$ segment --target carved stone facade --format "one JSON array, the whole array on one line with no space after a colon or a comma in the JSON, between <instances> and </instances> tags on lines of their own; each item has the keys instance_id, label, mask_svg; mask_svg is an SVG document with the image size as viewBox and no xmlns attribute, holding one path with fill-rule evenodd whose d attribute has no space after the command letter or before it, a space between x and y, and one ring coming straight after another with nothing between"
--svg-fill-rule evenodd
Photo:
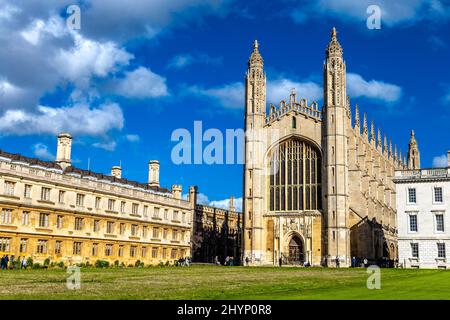
<instances>
[{"instance_id":1,"label":"carved stone facade","mask_svg":"<svg viewBox=\"0 0 450 320\"><path fill-rule=\"evenodd\" d=\"M243 212L244 210L243 259L248 258L253 265L277 264L280 258L286 263L309 263L313 265L340 266L350 266L351 257L374 259L387 258L393 260L397 258L396 194L393 179L395 170L407 168L407 162L387 138L383 139L379 128L376 135L373 121L370 126L370 133L365 113L361 124L358 106L354 107L353 121L349 97L346 93L346 64L343 58L343 51L334 28L327 48L323 72L324 99L321 111L316 101L308 104L305 98L298 101L296 91L292 91L288 101L282 100L278 109L271 104L266 115L266 78L258 43L254 43L254 50L249 60L246 78L246 103L245 126L246 132ZM420 166L420 155L413 135L410 144L409 157L414 157L414 166Z\"/></svg>"}]
</instances>

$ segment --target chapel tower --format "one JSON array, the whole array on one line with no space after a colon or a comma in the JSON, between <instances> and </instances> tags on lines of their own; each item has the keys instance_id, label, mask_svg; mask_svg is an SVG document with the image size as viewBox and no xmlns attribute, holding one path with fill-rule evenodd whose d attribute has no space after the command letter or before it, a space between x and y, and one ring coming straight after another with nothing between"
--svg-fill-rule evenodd
<instances>
[{"instance_id":1,"label":"chapel tower","mask_svg":"<svg viewBox=\"0 0 450 320\"><path fill-rule=\"evenodd\" d=\"M330 41L326 49L326 60L324 64L324 78L323 82L324 88L324 125L323 134L324 170L326 179L325 183L324 198L324 247L326 254L325 258L327 266L345 267L350 265L350 235L348 222L349 204L348 177L348 139L347 135L349 123L347 115L346 74L346 66L343 56L343 50L337 39L336 29L333 27Z\"/></svg>"},{"instance_id":2,"label":"chapel tower","mask_svg":"<svg viewBox=\"0 0 450 320\"><path fill-rule=\"evenodd\" d=\"M246 75L245 133L246 131L245 144L244 189L244 203L243 207L244 219L244 256L249 258L251 264L259 264L264 261L263 234L263 219L262 215L263 207L264 179L263 168L263 152L262 129L264 125L266 104L266 77L263 67L263 59L259 52L259 46L257 41L255 40L252 53L248 62L248 69Z\"/></svg>"}]
</instances>

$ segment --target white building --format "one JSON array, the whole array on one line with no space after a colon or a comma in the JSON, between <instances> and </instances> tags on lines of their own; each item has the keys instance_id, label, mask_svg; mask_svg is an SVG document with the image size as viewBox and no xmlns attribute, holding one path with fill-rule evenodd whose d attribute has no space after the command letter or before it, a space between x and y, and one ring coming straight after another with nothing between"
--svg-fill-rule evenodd
<instances>
[{"instance_id":1,"label":"white building","mask_svg":"<svg viewBox=\"0 0 450 320\"><path fill-rule=\"evenodd\" d=\"M396 183L397 205L398 244L399 264L409 268L450 268L450 246L450 151L448 151L448 168L440 168L396 171L394 182Z\"/></svg>"}]
</instances>

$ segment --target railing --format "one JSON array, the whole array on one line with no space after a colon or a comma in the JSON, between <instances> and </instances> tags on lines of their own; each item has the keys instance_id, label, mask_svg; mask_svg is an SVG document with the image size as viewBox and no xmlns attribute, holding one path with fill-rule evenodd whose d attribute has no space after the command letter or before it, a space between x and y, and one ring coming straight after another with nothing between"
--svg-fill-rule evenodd
<instances>
[{"instance_id":1,"label":"railing","mask_svg":"<svg viewBox=\"0 0 450 320\"><path fill-rule=\"evenodd\" d=\"M431 168L419 170L406 170L396 171L395 174L395 179L408 179L433 178L437 177L441 178L445 178L449 177L450 179L450 167L448 168Z\"/></svg>"}]
</instances>

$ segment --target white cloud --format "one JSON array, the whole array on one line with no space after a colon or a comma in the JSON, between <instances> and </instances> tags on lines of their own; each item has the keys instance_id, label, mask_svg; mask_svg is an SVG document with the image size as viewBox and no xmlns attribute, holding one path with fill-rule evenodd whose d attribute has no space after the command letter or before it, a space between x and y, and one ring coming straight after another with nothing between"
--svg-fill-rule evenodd
<instances>
[{"instance_id":1,"label":"white cloud","mask_svg":"<svg viewBox=\"0 0 450 320\"><path fill-rule=\"evenodd\" d=\"M54 154L53 154L48 150L48 146L42 143L38 143L34 145L33 146L33 151L36 157L41 158L39 159L49 160L53 161L56 158Z\"/></svg>"},{"instance_id":2,"label":"white cloud","mask_svg":"<svg viewBox=\"0 0 450 320\"><path fill-rule=\"evenodd\" d=\"M358 21L364 24L361 26L365 27L365 22L369 15L366 11L369 6L374 4L379 6L381 10L381 27L386 26L392 26L406 24L412 24L418 21L425 20L433 22L447 20L450 18L450 9L444 5L442 0L406 0L402 1L382 0L375 1L371 0L317 0L298 7L289 13L295 22L304 23L310 19L320 19L324 17L330 17L340 19L346 21Z\"/></svg>"},{"instance_id":3,"label":"white cloud","mask_svg":"<svg viewBox=\"0 0 450 320\"><path fill-rule=\"evenodd\" d=\"M122 129L124 121L122 111L118 104L114 103L100 105L98 108L92 108L84 104L78 104L73 106L54 108L46 106L39 106L37 112L30 112L22 110L7 110L4 115L0 117L0 130L5 134L16 135L39 134L56 134L64 131L76 135L88 135L99 136L104 135L111 130L118 129Z\"/></svg>"},{"instance_id":4,"label":"white cloud","mask_svg":"<svg viewBox=\"0 0 450 320\"><path fill-rule=\"evenodd\" d=\"M438 168L443 168L448 167L448 159L446 154L442 154L444 155L434 157L432 163L433 167Z\"/></svg>"},{"instance_id":5,"label":"white cloud","mask_svg":"<svg viewBox=\"0 0 450 320\"><path fill-rule=\"evenodd\" d=\"M115 93L128 98L151 98L168 96L169 94L165 78L153 72L149 69L142 67L140 67L135 70L126 73L125 78L118 80L115 90Z\"/></svg>"},{"instance_id":6,"label":"white cloud","mask_svg":"<svg viewBox=\"0 0 450 320\"><path fill-rule=\"evenodd\" d=\"M125 139L130 142L139 142L140 140L140 139L139 135L133 134L127 134L126 136L125 134Z\"/></svg>"},{"instance_id":7,"label":"white cloud","mask_svg":"<svg viewBox=\"0 0 450 320\"><path fill-rule=\"evenodd\" d=\"M209 55L202 53L197 55L187 54L181 54L174 57L169 61L168 68L179 69L183 69L193 64L199 64L218 65L222 63L222 57L216 58L210 57Z\"/></svg>"},{"instance_id":8,"label":"white cloud","mask_svg":"<svg viewBox=\"0 0 450 320\"><path fill-rule=\"evenodd\" d=\"M116 141L110 140L112 141L99 142L93 143L93 145L94 147L103 149L107 151L114 151L117 145Z\"/></svg>"},{"instance_id":9,"label":"white cloud","mask_svg":"<svg viewBox=\"0 0 450 320\"><path fill-rule=\"evenodd\" d=\"M375 80L370 80L368 81L364 79L359 74L351 73L347 73L347 91L348 95L352 98L364 97L383 101L388 103L392 103L397 101L401 98L402 94L402 90L399 86L381 81Z\"/></svg>"},{"instance_id":10,"label":"white cloud","mask_svg":"<svg viewBox=\"0 0 450 320\"><path fill-rule=\"evenodd\" d=\"M84 38L78 34L74 34L74 46L68 50L61 50L56 56L54 62L56 68L62 76L77 84L86 84L92 76L104 77L120 68L129 64L129 62L134 56L113 42L98 42Z\"/></svg>"}]
</instances>

